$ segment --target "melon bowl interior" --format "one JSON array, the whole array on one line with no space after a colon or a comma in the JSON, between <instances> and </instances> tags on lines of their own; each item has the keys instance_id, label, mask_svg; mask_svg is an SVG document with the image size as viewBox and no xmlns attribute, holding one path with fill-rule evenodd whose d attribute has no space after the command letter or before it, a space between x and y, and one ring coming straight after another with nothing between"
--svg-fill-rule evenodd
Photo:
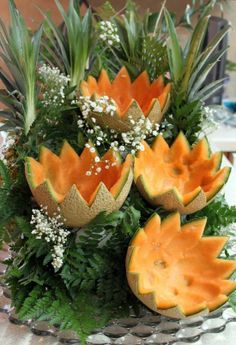
<instances>
[{"instance_id":1,"label":"melon bowl interior","mask_svg":"<svg viewBox=\"0 0 236 345\"><path fill-rule=\"evenodd\" d=\"M151 217L144 227L138 230L131 242L127 252L126 265L128 283L131 289L137 297L150 309L166 316L174 318L184 318L188 316L205 315L221 306L228 300L228 296L236 289L236 282L228 279L236 269L236 261L218 258L229 237L202 237L206 222L206 219L197 219L185 224L181 227L179 213L173 213L161 222L160 218L156 213Z\"/></svg>"}]
</instances>

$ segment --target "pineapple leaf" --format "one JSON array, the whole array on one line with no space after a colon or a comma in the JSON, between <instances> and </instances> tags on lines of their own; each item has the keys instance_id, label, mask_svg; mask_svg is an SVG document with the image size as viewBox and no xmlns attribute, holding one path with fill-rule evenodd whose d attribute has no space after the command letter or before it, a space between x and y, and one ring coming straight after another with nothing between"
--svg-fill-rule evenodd
<instances>
[{"instance_id":1,"label":"pineapple leaf","mask_svg":"<svg viewBox=\"0 0 236 345\"><path fill-rule=\"evenodd\" d=\"M164 9L164 13L169 37L167 48L167 49L169 60L171 74L174 81L177 82L181 79L182 75L183 67L183 61L181 48L179 42L176 31L175 26L170 14L167 9Z\"/></svg>"},{"instance_id":2,"label":"pineapple leaf","mask_svg":"<svg viewBox=\"0 0 236 345\"><path fill-rule=\"evenodd\" d=\"M228 49L229 48L225 48L214 54L208 59L207 63L200 68L201 67L200 65L194 70L192 75L189 81L188 91L190 96L192 89L196 88L197 91L199 88L197 85L200 79L202 82L203 83L208 74L215 65L226 52Z\"/></svg>"},{"instance_id":3,"label":"pineapple leaf","mask_svg":"<svg viewBox=\"0 0 236 345\"><path fill-rule=\"evenodd\" d=\"M193 66L196 59L199 53L207 29L209 18L208 16L207 16L200 19L193 32L189 47L188 53L185 61L184 68L184 74L182 84L182 91L185 95L188 89L189 80L191 76L193 70Z\"/></svg>"},{"instance_id":4,"label":"pineapple leaf","mask_svg":"<svg viewBox=\"0 0 236 345\"><path fill-rule=\"evenodd\" d=\"M197 69L196 68L200 71L202 67L206 64L209 58L213 53L215 49L219 44L221 41L229 31L230 29L230 27L228 26L223 29L216 34L208 45L206 49L198 56L194 64L193 69Z\"/></svg>"},{"instance_id":5,"label":"pineapple leaf","mask_svg":"<svg viewBox=\"0 0 236 345\"><path fill-rule=\"evenodd\" d=\"M12 94L15 92L21 95L23 108L20 110L23 115L23 123L20 125L25 128L25 133L28 134L30 128L36 117L36 98L37 93L36 80L36 74L35 72L38 60L42 31L42 27L32 36L29 32L23 18L16 8L14 0L9 0L9 6L11 23L9 28L7 30L2 20L0 23L0 38L1 58L4 62L7 68L11 78L6 75L6 73L1 72L0 77L5 85L9 93L8 97L1 96L1 100L6 106L11 108L11 99L12 97L15 103L16 97ZM17 109L22 108L18 106Z\"/></svg>"},{"instance_id":6,"label":"pineapple leaf","mask_svg":"<svg viewBox=\"0 0 236 345\"><path fill-rule=\"evenodd\" d=\"M52 32L45 32L46 39L43 43L44 47L54 63L57 66L61 69L62 65L64 70L71 78L70 85L71 87L78 86L80 82L84 77L89 56L93 45L92 15L90 9L88 9L84 17L81 16L76 1L70 0L68 13L65 12L61 4L58 0L55 0L59 11L64 21L64 26L58 28L47 14L43 14L48 25Z\"/></svg>"},{"instance_id":7,"label":"pineapple leaf","mask_svg":"<svg viewBox=\"0 0 236 345\"><path fill-rule=\"evenodd\" d=\"M196 94L195 93L194 99L201 99L203 101L207 99L217 91L223 87L223 83L225 80L225 78L222 78L222 79L215 81L209 84L202 89Z\"/></svg>"},{"instance_id":8,"label":"pineapple leaf","mask_svg":"<svg viewBox=\"0 0 236 345\"><path fill-rule=\"evenodd\" d=\"M191 83L190 81L189 89L190 93L189 91L188 99L191 100L195 97L193 96L196 95L198 90L199 90L206 79L209 73L212 69L218 62L221 57L225 54L226 50L224 48L221 52L217 53L214 57L215 57L214 62L211 63L206 66L204 70L199 73L199 77Z\"/></svg>"}]
</instances>

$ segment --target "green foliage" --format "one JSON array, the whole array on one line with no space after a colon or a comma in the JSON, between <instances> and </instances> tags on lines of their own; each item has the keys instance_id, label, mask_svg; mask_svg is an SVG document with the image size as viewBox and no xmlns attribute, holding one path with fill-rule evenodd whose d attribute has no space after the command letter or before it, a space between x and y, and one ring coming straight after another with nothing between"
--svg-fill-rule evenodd
<instances>
[{"instance_id":1,"label":"green foliage","mask_svg":"<svg viewBox=\"0 0 236 345\"><path fill-rule=\"evenodd\" d=\"M115 14L109 19L117 28L120 41L119 46L111 46L106 42L100 41L98 36L98 43L95 52L92 69L92 73L96 76L98 76L101 68L105 68L113 79L114 77L122 66L126 66L132 79L136 78L142 71L146 70L148 73L151 80L154 80L158 75L163 74L168 70L168 63L166 47L163 41L156 30L155 32L158 16L148 12L142 17L138 14L138 10L134 2L128 1L125 12L123 16L119 16ZM107 20L107 11L104 10L99 12L104 20Z\"/></svg>"},{"instance_id":2,"label":"green foliage","mask_svg":"<svg viewBox=\"0 0 236 345\"><path fill-rule=\"evenodd\" d=\"M213 2L209 2L207 10L203 13L193 31L189 41L183 50L180 46L179 41L173 20L168 12L165 8L165 17L167 29L169 37L168 52L169 61L171 76L173 80L173 84L172 101L167 118L167 122L172 126L171 136L170 141L174 140L180 129L184 131L190 143L194 143L201 129L202 115L202 108L204 101L208 98L223 86L223 79L212 82L208 85L203 87L203 84L212 69L218 61L225 53L224 48L219 52L215 52L215 48L221 41L229 30L228 27L218 32L203 52L202 47L209 20L208 13L213 6Z\"/></svg>"},{"instance_id":3,"label":"green foliage","mask_svg":"<svg viewBox=\"0 0 236 345\"><path fill-rule=\"evenodd\" d=\"M128 244L134 233L140 225L141 213L127 202L122 210L111 214L101 213L85 228L80 231L77 241L75 241L76 234L72 233L69 240L62 269L55 273L47 259L49 248L45 241L36 239L31 232L31 226L28 220L22 217L16 217L17 233L13 236L17 239L11 249L18 254L8 261L9 269L6 275L6 280L11 289L13 302L17 309L18 316L23 319L33 318L41 320L47 320L53 324L59 324L62 329L73 329L78 332L82 340L96 327L102 327L113 317L119 317L128 315L130 304L138 308L139 303L131 293L126 283L125 258Z\"/></svg>"},{"instance_id":4,"label":"green foliage","mask_svg":"<svg viewBox=\"0 0 236 345\"><path fill-rule=\"evenodd\" d=\"M168 52L170 71L171 71L171 76L175 83L177 83L180 79L182 77L183 63L182 53L180 45L175 28L174 23L169 12L168 12L166 8L164 11L166 24L168 31L169 35L168 46L167 52Z\"/></svg>"},{"instance_id":5,"label":"green foliage","mask_svg":"<svg viewBox=\"0 0 236 345\"><path fill-rule=\"evenodd\" d=\"M0 20L0 45L2 52L1 57L8 69L10 76L9 76L3 71L0 72L0 77L8 91L2 90L0 92L0 101L7 106L7 110L1 114L7 121L5 128L13 128L17 125L24 128L26 134L28 133L30 128L36 117L36 103L37 96L36 75L35 71L37 66L42 32L42 27L32 36L29 32L23 18L16 8L13 0L9 0L9 6L11 21L11 25L9 30L7 30L3 22Z\"/></svg>"},{"instance_id":6,"label":"green foliage","mask_svg":"<svg viewBox=\"0 0 236 345\"><path fill-rule=\"evenodd\" d=\"M140 212L132 206L128 206L122 211L118 211L108 215L102 213L95 218L87 227L83 229L77 240L67 253L61 273L62 278L71 294L76 296L78 290L89 291L94 291L102 301L104 305L111 305L115 307L123 306L123 309L131 297L127 284L123 284L126 275L125 270L125 259L128 243L139 226Z\"/></svg>"},{"instance_id":7,"label":"green foliage","mask_svg":"<svg viewBox=\"0 0 236 345\"><path fill-rule=\"evenodd\" d=\"M71 0L68 13L64 11L59 1L56 2L65 23L58 28L46 14L47 29L42 40L41 58L71 76L71 85L65 89L65 101L61 103L45 106L40 98L35 102L36 95L44 92L35 72L38 59L42 28L33 37L28 31L12 0L10 4L12 20L12 29L8 32L0 20L0 44L3 51L3 58L9 65L10 78L1 70L0 76L7 88L7 92L0 91L0 99L8 108L0 113L9 122L5 125L25 126L25 133L21 133L17 138L17 143L13 148L13 161L15 165L8 167L0 160L0 242L7 241L12 243L12 251L17 254L8 261L8 268L5 278L11 290L14 305L20 318L46 320L54 324L59 324L62 329L73 329L79 333L82 343L94 328L102 327L110 319L128 315L130 305L138 311L139 303L130 290L126 281L125 260L127 248L131 239L138 228L143 226L151 215L156 211L163 219L169 212L150 206L133 186L125 203L120 210L109 214L101 213L92 222L82 229L73 229L69 235L64 254L64 263L61 269L54 271L51 262L51 254L49 245L45 240L36 238L32 231L31 218L32 208L36 207L25 178L24 163L26 155L37 158L40 145L44 145L58 154L65 138L79 154L87 139L87 133L79 132L77 122L81 115L80 110L72 102L76 88L84 75L89 57L92 73L97 76L103 66L107 69L112 79L121 66L125 65L133 78L146 69L152 81L157 75L164 74L170 67L173 86L170 109L161 127L162 134L171 142L182 130L191 144L195 142L201 128L202 114L202 101L221 85L221 80L202 89L202 84L215 62L225 52L214 53L215 48L227 32L227 29L218 33L204 52L199 53L208 18L204 14L193 34L191 44L183 51L179 44L172 15L165 11L167 35L170 36L167 54L163 33L163 9L158 13L148 13L142 18L133 2L129 1L124 14L120 17L109 4L101 15L101 19L109 19L117 26L121 44L112 48L98 40L93 54L93 24L90 10L81 18L76 1ZM205 235L217 235L229 225L236 222L236 207L229 207L221 195L202 210L192 215L182 218L183 222L207 215L208 219ZM99 147L99 153L106 149L107 142ZM190 12L185 18L190 26ZM207 12L214 1L208 1ZM233 294L230 302L235 305ZM165 122L170 126L165 130ZM37 118L34 112L37 105ZM117 135L118 143L121 138Z\"/></svg>"},{"instance_id":8,"label":"green foliage","mask_svg":"<svg viewBox=\"0 0 236 345\"><path fill-rule=\"evenodd\" d=\"M9 241L9 231L14 231L14 217L18 215L22 215L23 213L27 213L30 201L29 198L28 189L21 186L19 182L11 177L11 173L7 166L0 159L0 202L0 242L4 241Z\"/></svg>"},{"instance_id":9,"label":"green foliage","mask_svg":"<svg viewBox=\"0 0 236 345\"><path fill-rule=\"evenodd\" d=\"M224 195L218 195L210 204L203 209L191 215L187 216L188 220L196 218L207 217L207 223L204 235L210 236L219 235L222 229L226 228L229 225L236 222L236 206L229 206L226 201Z\"/></svg>"},{"instance_id":10,"label":"green foliage","mask_svg":"<svg viewBox=\"0 0 236 345\"><path fill-rule=\"evenodd\" d=\"M170 126L167 138L171 142L177 137L180 131L183 131L190 144L192 144L196 141L201 130L202 114L202 105L201 101L197 100L192 102L184 102L182 95L177 93L173 90L171 106L169 113L166 116L166 120Z\"/></svg>"},{"instance_id":11,"label":"green foliage","mask_svg":"<svg viewBox=\"0 0 236 345\"><path fill-rule=\"evenodd\" d=\"M53 60L54 65L59 67L63 71L71 77L70 86L79 86L80 81L84 78L85 71L89 56L91 52L93 41L92 15L89 8L83 18L79 11L79 7L77 2L73 0L70 0L68 14L64 11L63 7L58 0L56 0L57 7L64 21L64 25L58 28L51 19L48 14L44 16L51 31L44 32L48 41L44 41L44 47L46 48L48 55L47 59L50 64Z\"/></svg>"}]
</instances>

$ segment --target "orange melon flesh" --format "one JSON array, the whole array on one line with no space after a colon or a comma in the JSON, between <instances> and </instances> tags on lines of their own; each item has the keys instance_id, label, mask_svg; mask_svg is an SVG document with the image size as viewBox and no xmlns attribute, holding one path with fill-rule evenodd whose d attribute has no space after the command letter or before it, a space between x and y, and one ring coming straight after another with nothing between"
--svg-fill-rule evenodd
<instances>
[{"instance_id":1,"label":"orange melon flesh","mask_svg":"<svg viewBox=\"0 0 236 345\"><path fill-rule=\"evenodd\" d=\"M145 116L148 116L154 99L159 101L161 109L163 109L166 103L167 97L171 90L171 84L164 85L163 77L161 76L151 84L150 83L148 75L146 71L142 72L132 84L127 69L123 66L112 83L111 83L106 71L103 69L97 82L93 77L89 76L87 82L83 81L81 83L81 91L83 95L91 97L95 94L100 97L105 95L114 100L117 106L117 112L121 117L125 115L128 109L135 100L142 110Z\"/></svg>"},{"instance_id":2,"label":"orange melon flesh","mask_svg":"<svg viewBox=\"0 0 236 345\"><path fill-rule=\"evenodd\" d=\"M208 201L214 196L226 181L230 172L230 168L224 168L218 172L221 160L221 153L216 153L209 158L209 149L207 141L203 139L191 150L187 141L183 133L180 133L170 148L164 139L159 135L151 147L145 142L143 142L144 147L144 151L140 151L135 159L134 178L136 182L140 175L145 183L145 188L151 199L168 191L176 188L184 205L188 204L203 190Z\"/></svg>"},{"instance_id":3,"label":"orange melon flesh","mask_svg":"<svg viewBox=\"0 0 236 345\"><path fill-rule=\"evenodd\" d=\"M26 174L30 188L33 189L44 182L45 178L43 167L41 164L34 159L30 157L27 157L26 160Z\"/></svg>"},{"instance_id":4,"label":"orange melon flesh","mask_svg":"<svg viewBox=\"0 0 236 345\"><path fill-rule=\"evenodd\" d=\"M227 238L223 237L202 237L206 222L206 218L192 221L180 227L180 215L177 213L171 215L161 223L159 216L155 214L147 223L143 229L139 229L130 245L132 249L129 260L127 262L127 275L135 274L137 278L137 284L131 279L131 289L138 286L138 296L142 301L142 296L152 293L155 296L154 301L153 310L160 309L169 309L177 306L185 316L197 313L203 309L214 310L227 300L229 294L236 289L236 282L226 279L233 273L236 268L236 261L219 259L217 257L224 246L226 242Z\"/></svg>"},{"instance_id":5,"label":"orange melon flesh","mask_svg":"<svg viewBox=\"0 0 236 345\"><path fill-rule=\"evenodd\" d=\"M85 147L80 157L77 154L69 144L65 142L61 151L60 156L57 156L45 147L41 147L40 159L40 163L32 158L28 157L26 161L26 176L32 191L45 181L48 181L48 185L56 202L62 202L73 185L76 185L83 198L86 200L89 205L93 202L101 183L104 183L107 188L115 198L118 196L128 176L132 163L132 159L129 154L123 164L120 155L111 149L96 163L95 158L98 156L91 142L89 147ZM91 176L86 175L89 170L91 172Z\"/></svg>"}]
</instances>

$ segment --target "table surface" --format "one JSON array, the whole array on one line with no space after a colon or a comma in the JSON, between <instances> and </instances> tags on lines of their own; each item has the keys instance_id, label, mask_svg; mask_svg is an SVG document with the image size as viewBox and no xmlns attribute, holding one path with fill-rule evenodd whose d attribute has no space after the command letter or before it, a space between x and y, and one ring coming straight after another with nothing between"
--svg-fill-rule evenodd
<instances>
[{"instance_id":1,"label":"table surface","mask_svg":"<svg viewBox=\"0 0 236 345\"><path fill-rule=\"evenodd\" d=\"M218 150L225 152L236 152L236 127L232 127L224 125L220 125L218 129L214 132L208 136L209 141L213 144L217 146Z\"/></svg>"},{"instance_id":2,"label":"table surface","mask_svg":"<svg viewBox=\"0 0 236 345\"><path fill-rule=\"evenodd\" d=\"M0 313L0 345L56 345L60 344L56 338L51 336L41 337L43 336L38 336L32 333L29 328L23 325L15 325L9 322L7 314ZM223 345L224 343L228 345L236 345L236 323L234 322L228 324L223 332L218 334L204 334L199 341L192 343L195 345ZM224 189L224 192L227 200L230 205L236 205L236 170L233 168L228 182ZM223 141L223 135L221 138L222 141L217 140L217 134L209 139L213 145L214 149L217 149L217 145L222 151L223 143L224 145L229 137L235 141L234 146L232 145L233 150L236 151L236 128L229 132L232 137L228 136L228 131L227 136ZM226 158L223 158L223 166L230 165ZM172 345L186 345L187 343L183 342L179 342ZM219 133L223 134L223 130ZM235 135L233 138L233 133L235 133Z\"/></svg>"}]
</instances>

